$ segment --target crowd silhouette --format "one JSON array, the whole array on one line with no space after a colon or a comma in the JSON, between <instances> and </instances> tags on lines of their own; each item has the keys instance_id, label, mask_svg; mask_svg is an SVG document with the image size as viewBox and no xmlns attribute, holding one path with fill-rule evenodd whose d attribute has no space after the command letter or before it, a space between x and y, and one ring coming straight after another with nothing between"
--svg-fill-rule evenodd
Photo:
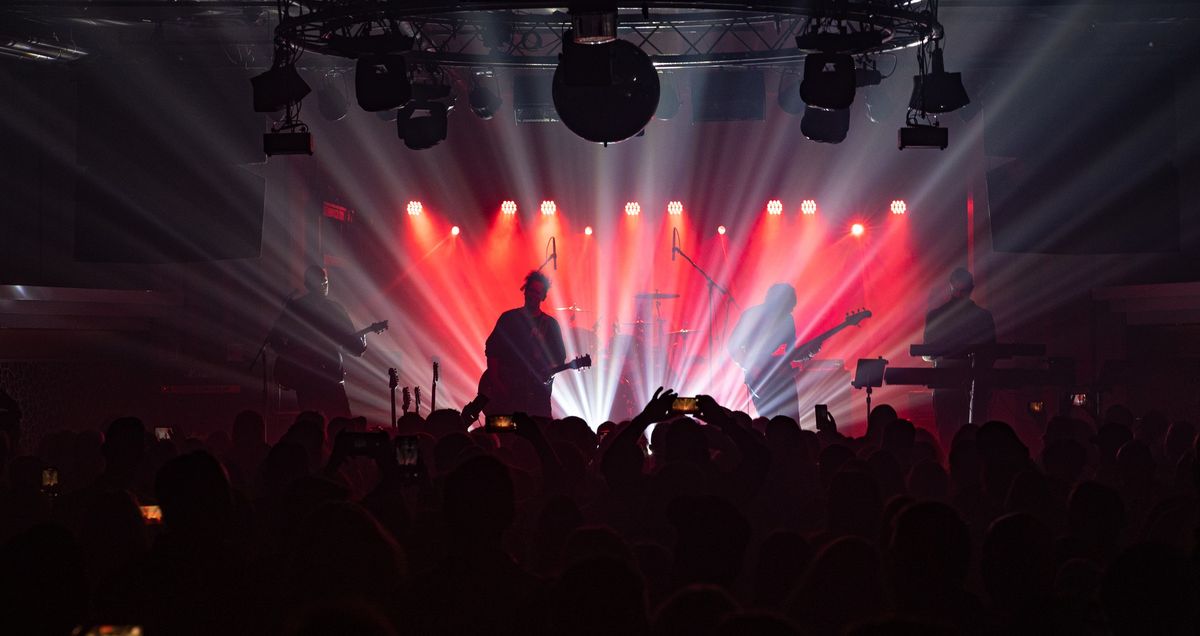
<instances>
[{"instance_id":1,"label":"crowd silhouette","mask_svg":"<svg viewBox=\"0 0 1200 636\"><path fill-rule=\"evenodd\" d=\"M801 430L791 418L753 419L701 395L697 418L672 415L673 392L663 391L631 422L603 423L596 434L582 419L538 420L518 415L515 432L491 433L452 410L406 416L374 436L365 420L301 413L277 443L268 445L262 416L249 410L204 440L180 434L158 440L152 424L133 417L115 419L103 430L55 431L27 449L18 423L6 422L0 436L3 484L0 494L0 596L6 633L65 634L87 625L139 625L148 634L424 635L499 634L641 635L1197 634L1197 496L1196 429L1188 423L1114 406L1095 420L1051 419L1035 454L1003 421L965 426L946 445L884 404L872 410L864 438L847 438L834 429ZM417 436L420 451L417 466L401 466L391 436ZM158 506L162 522L146 521L148 506Z\"/></svg>"}]
</instances>

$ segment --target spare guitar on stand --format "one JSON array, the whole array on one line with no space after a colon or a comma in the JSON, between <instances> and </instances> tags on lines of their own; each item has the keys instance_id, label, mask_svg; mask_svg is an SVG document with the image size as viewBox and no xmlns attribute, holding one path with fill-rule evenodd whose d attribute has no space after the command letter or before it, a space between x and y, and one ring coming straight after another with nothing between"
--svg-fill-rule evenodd
<instances>
[{"instance_id":1,"label":"spare guitar on stand","mask_svg":"<svg viewBox=\"0 0 1200 636\"><path fill-rule=\"evenodd\" d=\"M395 429L397 426L396 403L396 390L398 386L398 376L396 368L389 368L388 371L389 382L391 425Z\"/></svg>"},{"instance_id":2,"label":"spare guitar on stand","mask_svg":"<svg viewBox=\"0 0 1200 636\"><path fill-rule=\"evenodd\" d=\"M432 380L430 400L430 413L432 414L436 409L437 386L439 379L439 362L435 360L432 363Z\"/></svg>"}]
</instances>

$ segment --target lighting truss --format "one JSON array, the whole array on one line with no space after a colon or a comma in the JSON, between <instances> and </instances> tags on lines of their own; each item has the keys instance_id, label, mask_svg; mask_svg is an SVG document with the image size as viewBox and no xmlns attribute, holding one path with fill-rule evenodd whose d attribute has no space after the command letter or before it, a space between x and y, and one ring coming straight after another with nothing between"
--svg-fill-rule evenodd
<instances>
[{"instance_id":1,"label":"lighting truss","mask_svg":"<svg viewBox=\"0 0 1200 636\"><path fill-rule=\"evenodd\" d=\"M389 0L291 0L287 1L275 37L302 49L350 59L377 51L388 42L413 42L407 54L411 62L464 67L554 68L558 64L563 32L570 28L570 17L563 2L459 2L448 0L397 2ZM633 43L647 53L657 68L794 64L809 52L797 47L796 38L815 27L833 25L849 33L872 31L881 35L881 40L852 54L875 54L912 46L941 37L942 27L933 19L926 0L910 1L848 0L834 4L818 0L796 0L768 2L682 2L644 1L619 11L618 36Z\"/></svg>"}]
</instances>

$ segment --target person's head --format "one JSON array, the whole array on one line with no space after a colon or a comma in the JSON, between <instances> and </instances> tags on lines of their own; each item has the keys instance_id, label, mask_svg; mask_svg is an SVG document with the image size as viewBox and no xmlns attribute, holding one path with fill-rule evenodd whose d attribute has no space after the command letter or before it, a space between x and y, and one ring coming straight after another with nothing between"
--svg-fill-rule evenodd
<instances>
[{"instance_id":1,"label":"person's head","mask_svg":"<svg viewBox=\"0 0 1200 636\"><path fill-rule=\"evenodd\" d=\"M950 276L949 282L952 297L957 298L964 298L970 296L974 288L974 280L972 275L967 269L959 267L955 269Z\"/></svg>"},{"instance_id":2,"label":"person's head","mask_svg":"<svg viewBox=\"0 0 1200 636\"><path fill-rule=\"evenodd\" d=\"M252 410L244 410L236 414L232 429L232 442L235 447L240 449L251 448L265 444L265 423L262 415Z\"/></svg>"},{"instance_id":3,"label":"person's head","mask_svg":"<svg viewBox=\"0 0 1200 636\"><path fill-rule=\"evenodd\" d=\"M326 269L314 265L307 268L304 275L304 284L306 289L311 293L327 296L329 292L329 279Z\"/></svg>"},{"instance_id":4,"label":"person's head","mask_svg":"<svg viewBox=\"0 0 1200 636\"><path fill-rule=\"evenodd\" d=\"M538 307L546 298L551 285L549 278L538 271L531 271L525 278L521 289L524 293L526 307Z\"/></svg>"},{"instance_id":5,"label":"person's head","mask_svg":"<svg viewBox=\"0 0 1200 636\"><path fill-rule=\"evenodd\" d=\"M777 283L768 288L766 295L765 304L775 310L780 314L789 313L793 310L797 303L796 291L792 285L785 283Z\"/></svg>"}]
</instances>

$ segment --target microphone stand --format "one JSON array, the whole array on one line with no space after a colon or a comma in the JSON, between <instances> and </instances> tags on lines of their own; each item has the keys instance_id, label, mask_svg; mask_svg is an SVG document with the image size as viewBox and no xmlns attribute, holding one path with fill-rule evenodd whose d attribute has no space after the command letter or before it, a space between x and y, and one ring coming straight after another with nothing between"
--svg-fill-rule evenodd
<instances>
[{"instance_id":1,"label":"microphone stand","mask_svg":"<svg viewBox=\"0 0 1200 636\"><path fill-rule=\"evenodd\" d=\"M676 246L672 249L677 253L702 276L706 279L708 286L708 307L709 311L708 340L709 351L708 355L709 379L711 383L713 376L714 342L713 330L715 323L715 312L713 298L714 290L719 291L740 309L739 305L731 292L719 284L689 256L681 248Z\"/></svg>"},{"instance_id":2,"label":"microphone stand","mask_svg":"<svg viewBox=\"0 0 1200 636\"><path fill-rule=\"evenodd\" d=\"M252 372L261 357L262 363L261 391L263 414L264 418L269 417L269 403L267 369L266 350L275 327L286 313L291 302L295 296L296 292L294 290L287 298L284 304L260 346L254 358L246 371Z\"/></svg>"},{"instance_id":3,"label":"microphone stand","mask_svg":"<svg viewBox=\"0 0 1200 636\"><path fill-rule=\"evenodd\" d=\"M541 272L547 264L549 264L552 260L554 263L554 269L557 270L557 253L555 237L551 237L548 242L547 247L552 248L551 252L537 269L536 271Z\"/></svg>"}]
</instances>

